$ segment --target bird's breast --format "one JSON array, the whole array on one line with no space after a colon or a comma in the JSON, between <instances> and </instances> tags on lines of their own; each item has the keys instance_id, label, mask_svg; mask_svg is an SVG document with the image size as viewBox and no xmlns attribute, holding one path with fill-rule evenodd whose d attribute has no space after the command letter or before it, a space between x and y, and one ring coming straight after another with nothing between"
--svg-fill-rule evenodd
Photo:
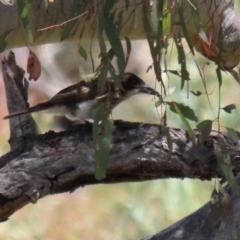
<instances>
[{"instance_id":1,"label":"bird's breast","mask_svg":"<svg viewBox=\"0 0 240 240\"><path fill-rule=\"evenodd\" d=\"M53 107L47 110L46 112L56 115L65 116L69 119L74 121L78 120L83 121L85 121L94 117L93 105L93 101L91 100L90 100L82 102L69 104L67 105L56 105Z\"/></svg>"},{"instance_id":2,"label":"bird's breast","mask_svg":"<svg viewBox=\"0 0 240 240\"><path fill-rule=\"evenodd\" d=\"M87 100L89 101L79 102L81 103L76 103L73 105L69 107L67 114L65 114L66 117L71 120L77 120L84 121L90 119L91 119L94 117L93 102L92 100Z\"/></svg>"}]
</instances>

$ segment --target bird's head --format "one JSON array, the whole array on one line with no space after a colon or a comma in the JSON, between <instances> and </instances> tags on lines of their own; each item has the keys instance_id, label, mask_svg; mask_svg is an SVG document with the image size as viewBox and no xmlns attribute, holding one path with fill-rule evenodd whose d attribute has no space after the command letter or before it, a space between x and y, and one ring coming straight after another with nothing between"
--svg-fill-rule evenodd
<instances>
[{"instance_id":1,"label":"bird's head","mask_svg":"<svg viewBox=\"0 0 240 240\"><path fill-rule=\"evenodd\" d=\"M153 95L160 97L159 93L150 87L146 85L146 83L140 78L134 74L130 73L124 73L124 75L122 77L122 85L123 89L131 95L133 95L141 93Z\"/></svg>"}]
</instances>

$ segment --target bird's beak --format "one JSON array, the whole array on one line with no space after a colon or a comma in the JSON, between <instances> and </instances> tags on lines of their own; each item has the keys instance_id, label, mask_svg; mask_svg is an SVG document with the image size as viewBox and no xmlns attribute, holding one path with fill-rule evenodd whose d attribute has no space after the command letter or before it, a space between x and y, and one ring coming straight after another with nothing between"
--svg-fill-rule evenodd
<instances>
[{"instance_id":1,"label":"bird's beak","mask_svg":"<svg viewBox=\"0 0 240 240\"><path fill-rule=\"evenodd\" d=\"M153 95L160 97L160 96L159 92L156 91L150 87L145 84L146 85L142 85L138 87L138 91L139 93L143 93Z\"/></svg>"}]
</instances>

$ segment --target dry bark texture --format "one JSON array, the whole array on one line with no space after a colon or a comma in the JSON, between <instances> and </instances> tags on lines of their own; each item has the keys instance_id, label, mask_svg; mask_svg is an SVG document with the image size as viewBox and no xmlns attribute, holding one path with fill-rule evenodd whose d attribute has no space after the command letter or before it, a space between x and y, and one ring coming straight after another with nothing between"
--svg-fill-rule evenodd
<instances>
[{"instance_id":1,"label":"dry bark texture","mask_svg":"<svg viewBox=\"0 0 240 240\"><path fill-rule=\"evenodd\" d=\"M96 181L94 175L94 153L95 147L92 137L92 128L90 124L76 126L67 131L58 133L52 131L38 136L30 114L11 119L10 123L11 131L10 145L12 150L0 158L0 220L5 221L16 211L29 203L36 203L39 199L51 194L74 191L76 188L91 184L124 182L133 181L142 181L165 178L196 178L207 180L220 175L217 165L216 154L218 150L216 141L219 137L223 138L231 154L231 158L235 174L240 171L240 146L223 134L213 130L207 142L193 146L187 135L186 131L178 129L169 129L173 144L171 155L166 137L160 134L160 126L147 124L116 121L114 130L110 157L107 168L107 178L100 182ZM235 210L233 215L226 217L226 227L220 231L215 229L209 218L209 204L195 213L153 237L147 239L193 239L197 240L204 239L240 239L237 221L238 205L239 198L233 197ZM27 85L23 78L23 70L16 65L14 54L10 52L9 57L3 61L3 75L6 88L9 113L21 110L27 106ZM220 233L225 236L231 232L230 238L216 238ZM199 136L199 132L195 130L196 140Z\"/></svg>"}]
</instances>

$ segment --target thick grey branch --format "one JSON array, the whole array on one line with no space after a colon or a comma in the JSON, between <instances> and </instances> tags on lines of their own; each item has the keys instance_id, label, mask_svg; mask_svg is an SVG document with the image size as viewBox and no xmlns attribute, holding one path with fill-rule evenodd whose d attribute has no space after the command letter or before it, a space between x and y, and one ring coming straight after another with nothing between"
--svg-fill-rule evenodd
<instances>
[{"instance_id":1,"label":"thick grey branch","mask_svg":"<svg viewBox=\"0 0 240 240\"><path fill-rule=\"evenodd\" d=\"M210 204L208 203L194 213L181 220L168 228L160 232L153 236L143 239L146 240L199 240L227 240L225 239L231 240L240 239L240 227L239 222L240 202L240 198L234 195L234 194L228 187L227 189L229 194L230 194L233 205L233 213L228 215L226 214L222 221L221 228L217 230L213 223L211 216L210 208ZM238 182L240 185L240 175L238 175Z\"/></svg>"},{"instance_id":2,"label":"thick grey branch","mask_svg":"<svg viewBox=\"0 0 240 240\"><path fill-rule=\"evenodd\" d=\"M82 126L77 126L68 131L59 133L50 132L39 136L34 135L27 138L22 142L21 149L17 149L1 157L0 162L0 219L3 220L7 218L18 209L30 202L35 202L39 199L47 195L67 191L71 191L80 186L100 183L95 180L94 173L94 144L92 140L92 131L90 123ZM142 181L154 179L169 178L196 178L207 180L219 175L216 159L216 136L222 133L212 132L210 139L200 147L193 147L191 143L188 139L185 130L169 129L173 140L173 150L170 156L167 141L164 136L159 136L159 126L139 123L128 123L119 121L115 123L115 130L113 134L112 148L107 169L107 177L101 182L108 183L112 183L132 181ZM240 157L239 152L239 146L235 146L230 139L224 138L231 154L235 173L239 172L240 166L239 161Z\"/></svg>"},{"instance_id":3,"label":"thick grey branch","mask_svg":"<svg viewBox=\"0 0 240 240\"><path fill-rule=\"evenodd\" d=\"M14 53L11 51L7 59L5 57L2 63L2 67L3 77L6 93L7 103L9 114L17 111L22 110L28 107L28 82L24 77L25 71L17 65L15 59ZM10 119L10 132L11 134L9 142L12 150L17 149L21 143L21 140L30 134L35 134L37 133L34 127L33 120L31 115L29 114L15 118Z\"/></svg>"}]
</instances>

